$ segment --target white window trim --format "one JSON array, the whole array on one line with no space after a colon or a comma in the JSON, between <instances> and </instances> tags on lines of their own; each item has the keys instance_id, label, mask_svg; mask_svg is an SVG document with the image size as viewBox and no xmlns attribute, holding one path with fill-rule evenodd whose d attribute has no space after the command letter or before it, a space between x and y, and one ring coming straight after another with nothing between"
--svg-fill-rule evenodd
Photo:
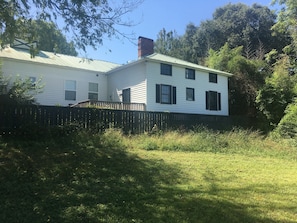
<instances>
[{"instance_id":1,"label":"white window trim","mask_svg":"<svg viewBox=\"0 0 297 223\"><path fill-rule=\"evenodd\" d=\"M65 80L64 83L64 88L65 100L70 101L76 101L77 97L76 92L77 94L77 81L75 80ZM73 92L75 92L75 99L67 99L66 96L66 91ZM75 83L75 89L73 89L67 88L67 81L71 81Z\"/></svg>"}]
</instances>

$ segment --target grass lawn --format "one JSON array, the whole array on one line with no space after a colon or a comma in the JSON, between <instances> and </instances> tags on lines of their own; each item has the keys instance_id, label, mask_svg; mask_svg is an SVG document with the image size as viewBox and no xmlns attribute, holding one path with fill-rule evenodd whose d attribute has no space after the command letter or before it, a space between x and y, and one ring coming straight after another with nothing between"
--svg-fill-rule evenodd
<instances>
[{"instance_id":1,"label":"grass lawn","mask_svg":"<svg viewBox=\"0 0 297 223\"><path fill-rule=\"evenodd\" d=\"M297 163L292 161L283 160L270 158L248 157L241 155L202 153L194 153L154 151L146 152L137 150L136 154L145 160L159 160L160 163L170 166L177 172L174 182L170 182L160 183L159 187L161 192L161 200L158 205L158 210L164 218L160 219L160 222L297 222L297 194L296 190L297 186Z\"/></svg>"},{"instance_id":2,"label":"grass lawn","mask_svg":"<svg viewBox=\"0 0 297 223\"><path fill-rule=\"evenodd\" d=\"M273 144L272 155L264 147L262 152L242 152L237 153L233 151L231 142L225 143L223 152L201 151L178 151L160 150L155 145L153 150L146 150L139 146L135 146L140 138L134 137L123 137L110 133L105 135L90 136L84 135L69 139L31 141L25 140L0 140L0 222L155 222L198 222L251 222L269 222L290 223L297 222L297 163L295 158L290 158L294 148L285 156L286 150ZM183 147L180 140L177 148ZM146 145L152 145L146 141ZM281 151L281 155L275 156Z\"/></svg>"}]
</instances>

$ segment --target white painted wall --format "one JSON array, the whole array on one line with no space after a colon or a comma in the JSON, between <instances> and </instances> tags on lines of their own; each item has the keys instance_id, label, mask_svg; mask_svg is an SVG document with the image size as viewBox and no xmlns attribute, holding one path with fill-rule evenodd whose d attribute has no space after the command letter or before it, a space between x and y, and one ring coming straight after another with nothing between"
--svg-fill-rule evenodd
<instances>
[{"instance_id":1,"label":"white painted wall","mask_svg":"<svg viewBox=\"0 0 297 223\"><path fill-rule=\"evenodd\" d=\"M98 83L99 87L99 100L104 101L114 101L118 102L122 101L122 89L131 88L131 103L145 103L148 111L174 112L200 114L223 115L228 115L228 78L224 76L218 75L218 83L209 83L209 78L208 73L196 70L196 76L195 80L185 79L185 67L172 66L172 76L160 75L160 63L149 61L134 62L132 65L105 74L97 72L74 69L67 67L60 67L56 66L12 60L3 58L2 61L2 70L4 75L9 75L14 76L18 74L25 77L42 77L42 81L45 85L43 93L36 96L37 102L44 105L57 105L66 106L88 99L88 82ZM164 104L156 103L156 84L164 84L176 86L177 94L177 104ZM222 111L214 111L206 110L205 101L205 91L216 91L221 93L221 99ZM65 100L65 80L76 80L76 101ZM195 88L195 101L186 101L186 87Z\"/></svg>"},{"instance_id":2,"label":"white painted wall","mask_svg":"<svg viewBox=\"0 0 297 223\"><path fill-rule=\"evenodd\" d=\"M108 96L109 100L117 102L122 102L122 90L129 88L131 89L131 103L146 103L146 91L147 93L146 84L146 76L145 63L136 63L132 66L128 66L123 69L117 70L107 74L108 78Z\"/></svg>"},{"instance_id":3,"label":"white painted wall","mask_svg":"<svg viewBox=\"0 0 297 223\"><path fill-rule=\"evenodd\" d=\"M98 95L99 99L104 101L107 100L107 78L105 74L90 71L67 68L60 67L54 66L50 66L43 64L24 62L2 58L2 70L4 75L14 77L19 74L22 77L31 77L42 78L42 82L44 85L43 92L36 96L37 102L43 105L56 105L67 106L70 104L74 104L78 102L83 101L88 99L88 83L91 82L98 83L99 89ZM76 100L65 100L65 80L76 80Z\"/></svg>"},{"instance_id":4,"label":"white painted wall","mask_svg":"<svg viewBox=\"0 0 297 223\"><path fill-rule=\"evenodd\" d=\"M209 77L208 73L202 72L196 69L196 76L195 80L187 79L185 77L185 67L172 66L172 76L162 75L160 73L160 63L156 63L151 61L147 63L147 86L148 90L147 101L147 110L151 111L191 113L196 114L224 115L229 115L228 106L228 78L224 76L218 75L218 83L209 83ZM164 104L156 103L156 84L165 84L169 85L176 86L177 96L177 104ZM221 99L222 111L214 111L206 110L205 100L205 92L210 90L220 92L221 94ZM186 101L186 89L187 87L195 89L195 101Z\"/></svg>"},{"instance_id":5,"label":"white painted wall","mask_svg":"<svg viewBox=\"0 0 297 223\"><path fill-rule=\"evenodd\" d=\"M218 83L209 83L209 74L198 70L196 70L196 76L195 80L187 79L185 77L185 67L172 66L172 76L162 75L160 73L160 63L149 61L143 61L133 65L108 74L108 96L110 100L119 102L122 101L121 94L123 89L131 88L131 103L145 103L148 111L171 112L218 115L229 115L228 106L228 78L224 76L218 75ZM177 90L177 104L164 104L156 103L156 84L164 84L176 86ZM216 91L221 93L221 103L222 107L220 111L214 111L206 110L205 99L205 91ZM195 101L186 101L186 88L195 88Z\"/></svg>"}]
</instances>

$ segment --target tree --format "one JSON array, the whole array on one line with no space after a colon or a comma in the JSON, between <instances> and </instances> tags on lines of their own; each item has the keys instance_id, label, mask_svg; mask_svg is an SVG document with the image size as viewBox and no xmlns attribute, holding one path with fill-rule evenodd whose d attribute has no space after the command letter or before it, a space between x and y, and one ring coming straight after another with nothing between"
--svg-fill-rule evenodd
<instances>
[{"instance_id":1,"label":"tree","mask_svg":"<svg viewBox=\"0 0 297 223\"><path fill-rule=\"evenodd\" d=\"M219 50L226 42L225 43L225 38L221 36L222 34L218 28L217 27L217 21L213 20L209 20L202 22L198 28L197 26L197 30L194 36L194 45L196 52L197 58L195 58L198 62L198 63L202 64L204 63L204 59L208 56L208 53L210 49Z\"/></svg>"},{"instance_id":2,"label":"tree","mask_svg":"<svg viewBox=\"0 0 297 223\"><path fill-rule=\"evenodd\" d=\"M59 1L45 0L13 0L9 1L5 0L0 0L0 31L2 43L1 44L11 43L18 33L16 20L20 19L24 21L24 23L30 19L39 19L47 21L57 22L57 19L60 19L64 25L64 31L71 32L74 41L77 47L85 50L87 45L96 48L103 43L104 34L110 37L115 35L128 38L129 36L118 29L118 26L130 26L136 24L129 21L125 21L124 16L129 13L139 5L143 0L137 0L129 1L123 0L120 2L113 2L106 0L63 0Z\"/></svg>"},{"instance_id":3,"label":"tree","mask_svg":"<svg viewBox=\"0 0 297 223\"><path fill-rule=\"evenodd\" d=\"M195 63L198 63L203 65L210 49L217 51L227 42L230 48L233 48L243 46L242 53L247 59L264 59L265 54L273 49L280 51L289 43L288 37L281 34L272 35L271 27L275 24L277 15L267 7L256 4L249 6L241 3L235 4L230 3L215 10L212 19L201 22L199 26L195 26L193 23L189 23L186 28L184 35L180 37L180 50L182 59ZM167 55L171 54L171 50L169 50Z\"/></svg>"},{"instance_id":4,"label":"tree","mask_svg":"<svg viewBox=\"0 0 297 223\"><path fill-rule=\"evenodd\" d=\"M275 24L276 14L266 7L254 4L250 7L240 3L236 4L229 4L223 7L216 10L213 16L213 18L217 23L218 28L222 34L220 37L224 37L225 40L230 46L232 48L239 46L244 46L244 48L250 47L254 53L263 43L267 53L273 48L280 49L285 45L280 44L280 42L276 42L277 38L272 36L271 27Z\"/></svg>"},{"instance_id":5,"label":"tree","mask_svg":"<svg viewBox=\"0 0 297 223\"><path fill-rule=\"evenodd\" d=\"M276 14L267 7L255 4L250 7L242 3L234 4L229 3L223 7L216 9L213 15L213 19L202 22L197 29L196 38L198 41L199 57L206 57L209 49L219 50L227 42L230 48L235 48L239 46L243 46L243 55L249 59L255 59L253 58L263 59L265 54L266 53L273 49L281 50L288 42L288 38L282 35L278 35L272 36L271 27L275 24Z\"/></svg>"},{"instance_id":6,"label":"tree","mask_svg":"<svg viewBox=\"0 0 297 223\"><path fill-rule=\"evenodd\" d=\"M197 50L197 45L194 37L197 31L197 27L192 23L189 23L186 28L185 34L183 35L182 40L184 54L183 55L183 59L194 63L198 63Z\"/></svg>"},{"instance_id":7,"label":"tree","mask_svg":"<svg viewBox=\"0 0 297 223\"><path fill-rule=\"evenodd\" d=\"M23 39L30 43L36 41L37 41L37 49L52 52L61 53L67 55L77 56L77 52L74 45L73 41L68 42L66 38L58 28L53 22L46 22L42 20L29 20L25 22L20 20L17 20L18 33L17 38Z\"/></svg>"},{"instance_id":8,"label":"tree","mask_svg":"<svg viewBox=\"0 0 297 223\"><path fill-rule=\"evenodd\" d=\"M289 70L290 64L289 58L287 55L283 55L274 65L274 71L271 77L267 77L265 85L262 87L258 93L256 100L259 109L272 126L277 125L284 115L285 110L288 105L294 101L294 99L297 95L296 87L297 83L297 77L291 75Z\"/></svg>"},{"instance_id":9,"label":"tree","mask_svg":"<svg viewBox=\"0 0 297 223\"><path fill-rule=\"evenodd\" d=\"M155 52L157 52L165 55L172 56L178 58L183 59L182 56L181 49L182 49L181 45L181 41L176 32L177 31L171 31L167 32L164 27L158 34L157 38L155 42Z\"/></svg>"},{"instance_id":10,"label":"tree","mask_svg":"<svg viewBox=\"0 0 297 223\"><path fill-rule=\"evenodd\" d=\"M273 26L273 30L277 32L281 32L288 35L292 38L292 45L295 49L296 52L297 50L297 20L296 16L297 8L297 2L294 0L273 0L273 4L280 3L278 4L283 5L283 6L278 15L278 19L277 23Z\"/></svg>"},{"instance_id":11,"label":"tree","mask_svg":"<svg viewBox=\"0 0 297 223\"><path fill-rule=\"evenodd\" d=\"M196 32L197 27L193 24L191 23L186 27L186 31L185 34L181 37L177 35L176 31L171 31L167 32L164 28L159 32L157 38L155 42L155 51L162 54L175 57L184 60L195 63L198 63L197 54L197 43L195 40L194 36Z\"/></svg>"},{"instance_id":12,"label":"tree","mask_svg":"<svg viewBox=\"0 0 297 223\"><path fill-rule=\"evenodd\" d=\"M218 51L210 50L209 52L209 56L206 61L207 65L212 68L221 70L235 74L230 78L229 87L230 95L229 93L230 105L230 115L242 115L255 116L256 112L255 99L256 99L257 91L260 87L264 81L266 74L263 70L259 69L264 66L264 62L260 60L249 60L242 55L243 46L231 49L227 43Z\"/></svg>"},{"instance_id":13,"label":"tree","mask_svg":"<svg viewBox=\"0 0 297 223\"><path fill-rule=\"evenodd\" d=\"M296 16L297 8L297 2L294 0L273 0L274 4L278 3L283 6L278 15L278 21L272 28L274 35L281 35L286 36L289 40L283 48L283 53L281 54L274 50L271 51L266 58L273 68L273 72L272 76L268 77L265 84L258 94L257 101L258 106L263 115L270 123L272 127L276 127L275 132L283 136L289 135L291 136L294 131L296 124L296 103L295 99L297 95L297 78L296 74L297 70L297 63L296 59L297 53L297 20ZM292 127L291 131L288 129ZM294 102L295 100L295 104L291 104Z\"/></svg>"},{"instance_id":14,"label":"tree","mask_svg":"<svg viewBox=\"0 0 297 223\"><path fill-rule=\"evenodd\" d=\"M297 59L296 61L297 53L297 16L296 18L297 10L297 2L294 0L274 0L273 2L274 4L278 3L283 6L278 15L278 20L276 24L272 27L272 31L273 30L275 35L280 34L290 37L290 41L284 49L284 52L289 56L290 60L290 69L295 73L297 73Z\"/></svg>"}]
</instances>

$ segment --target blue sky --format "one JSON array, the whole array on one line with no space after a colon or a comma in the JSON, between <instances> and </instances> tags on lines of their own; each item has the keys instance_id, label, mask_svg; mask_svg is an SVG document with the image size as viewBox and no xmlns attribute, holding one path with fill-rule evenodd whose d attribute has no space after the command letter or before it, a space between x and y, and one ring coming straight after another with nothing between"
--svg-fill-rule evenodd
<instances>
[{"instance_id":1,"label":"blue sky","mask_svg":"<svg viewBox=\"0 0 297 223\"><path fill-rule=\"evenodd\" d=\"M142 36L156 40L159 31L164 28L168 31L172 30L176 30L178 35L183 35L185 31L186 26L191 22L196 25L199 25L202 20L212 19L212 15L215 10L216 9L230 3L234 4L240 2L249 5L256 3L261 5L270 7L271 9L275 8L270 5L271 0L243 0L239 1L233 0L210 0L206 1L194 0L145 0L142 4L130 14L126 17L139 25L127 28L121 28L122 31L126 33L134 32L135 41L131 42L127 40L123 39L112 38L111 40L107 39L103 39L103 45L98 47L96 51L92 48L88 48L86 53L82 52L79 52L79 56L108 61L123 64L137 59L137 40L138 36Z\"/></svg>"}]
</instances>

